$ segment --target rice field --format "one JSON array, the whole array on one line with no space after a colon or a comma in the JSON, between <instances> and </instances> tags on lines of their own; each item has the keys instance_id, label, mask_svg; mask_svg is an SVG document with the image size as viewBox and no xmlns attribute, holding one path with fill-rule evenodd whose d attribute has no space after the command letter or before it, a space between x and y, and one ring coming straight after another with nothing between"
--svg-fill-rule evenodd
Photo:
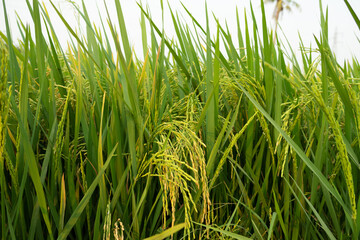
<instances>
[{"instance_id":1,"label":"rice field","mask_svg":"<svg viewBox=\"0 0 360 240\"><path fill-rule=\"evenodd\" d=\"M18 27L22 37L19 42L11 37L5 0L2 0L7 32L0 32L0 199L0 239L267 239L358 239L360 227L359 207L360 161L360 65L356 58L339 63L328 44L328 13L321 7L321 32L315 38L317 45L311 50L301 44L301 58L297 57L287 43L283 43L267 25L264 4L261 0L262 19L255 19L254 9L242 20L237 13L238 28L234 30L217 23L216 32L210 32L211 13L206 14L206 24L202 26L184 5L184 10L193 21L189 23L182 22L178 14L164 3L163 9L170 12L177 38L170 39L162 28L154 23L146 7L139 4L143 52L135 52L130 44L120 0L114 0L117 14L116 22L106 13L102 13L102 25L92 25L84 3L77 9L86 27L83 35L71 27L56 6L52 5L72 37L67 46L61 46L47 9L36 0L26 1L33 20L31 27L20 21ZM344 1L360 30L360 21L348 1Z\"/></svg>"}]
</instances>

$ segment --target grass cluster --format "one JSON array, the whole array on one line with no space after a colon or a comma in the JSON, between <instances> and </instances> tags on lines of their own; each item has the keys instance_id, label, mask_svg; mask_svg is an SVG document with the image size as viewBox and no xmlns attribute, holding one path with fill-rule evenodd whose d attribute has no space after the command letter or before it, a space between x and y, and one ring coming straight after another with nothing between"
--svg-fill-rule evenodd
<instances>
[{"instance_id":1,"label":"grass cluster","mask_svg":"<svg viewBox=\"0 0 360 240\"><path fill-rule=\"evenodd\" d=\"M114 0L118 19L114 23L108 15L99 28L92 25L84 3L77 9L86 25L86 35L79 35L52 5L73 38L65 49L61 46L47 9L36 1L26 0L34 24L32 29L19 19L20 43L16 45L11 37L5 4L2 0L7 32L0 32L0 147L1 239L167 239L205 238L220 239L358 239L360 227L359 205L360 135L360 66L356 58L339 65L328 44L328 15L321 10L321 34L316 38L317 48L308 52L302 44L301 62L297 59L292 49L281 44L267 27L264 5L261 0L262 20L256 21L252 7L250 17L237 18L238 28L234 30L218 24L216 33L210 33L209 18L206 14L206 26L201 26L186 8L195 30L190 30L169 7L177 39L169 39L162 28L155 25L146 9L140 5L143 55L140 60L132 50L127 34L125 21L119 0ZM360 22L347 0L344 1L360 29ZM238 35L236 43L230 33ZM244 20L245 30L240 27Z\"/></svg>"}]
</instances>

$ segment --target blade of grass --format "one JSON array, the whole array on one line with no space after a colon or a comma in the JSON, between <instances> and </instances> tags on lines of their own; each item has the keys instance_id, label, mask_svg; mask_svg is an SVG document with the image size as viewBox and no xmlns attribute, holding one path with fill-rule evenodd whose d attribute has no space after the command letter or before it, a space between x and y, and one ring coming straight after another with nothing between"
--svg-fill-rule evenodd
<instances>
[{"instance_id":1,"label":"blade of grass","mask_svg":"<svg viewBox=\"0 0 360 240\"><path fill-rule=\"evenodd\" d=\"M344 0L345 3L355 22L359 29L360 31L360 21L357 15L354 11L349 2L347 1L349 0Z\"/></svg>"},{"instance_id":2,"label":"blade of grass","mask_svg":"<svg viewBox=\"0 0 360 240\"><path fill-rule=\"evenodd\" d=\"M205 227L214 231L221 233L221 234L232 238L232 239L245 240L249 240L252 238L248 238L244 236L242 236L238 234L233 233L229 231L221 230L223 229L213 227L208 225L200 224L202 223L192 222L195 224L200 226Z\"/></svg>"},{"instance_id":3,"label":"blade of grass","mask_svg":"<svg viewBox=\"0 0 360 240\"><path fill-rule=\"evenodd\" d=\"M155 235L151 237L146 238L143 240L159 240L164 239L168 237L173 235L175 233L179 231L185 227L185 223L180 223L182 224L178 224L170 228L159 234Z\"/></svg>"}]
</instances>

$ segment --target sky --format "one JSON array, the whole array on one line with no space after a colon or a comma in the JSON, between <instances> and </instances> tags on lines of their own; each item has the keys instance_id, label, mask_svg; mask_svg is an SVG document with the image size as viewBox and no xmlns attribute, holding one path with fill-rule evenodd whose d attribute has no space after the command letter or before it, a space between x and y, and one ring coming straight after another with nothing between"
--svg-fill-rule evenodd
<instances>
[{"instance_id":1,"label":"sky","mask_svg":"<svg viewBox=\"0 0 360 240\"><path fill-rule=\"evenodd\" d=\"M236 20L236 9L239 9L239 16L242 26L244 26L244 10L249 17L250 15L250 1L252 5L256 16L260 24L261 18L260 0L181 0L168 0L171 4L172 10L178 12L183 22L191 25L191 21L181 5L181 1L199 22L205 25L205 2L210 13L212 12L223 26L227 23L230 30L234 32L235 37L237 33ZM283 33L279 32L281 38L284 39L284 34L289 41L294 51L299 55L299 35L300 35L306 47L316 47L314 36L319 37L320 29L320 13L319 2L315 0L297 0L299 7L291 5L291 11L284 11L280 17L279 22ZM328 7L329 19L329 39L332 49L336 54L337 59L341 62L354 56L360 59L360 44L358 40L360 32L342 0L322 0L323 8ZM138 0L120 0L124 15L130 41L138 56L142 54L141 34L140 25L140 10L137 4ZM7 10L13 38L17 39L21 37L17 27L17 18L15 12L19 15L22 21L31 23L31 18L26 5L26 0L5 0ZM66 29L52 7L49 0L40 1L46 6L61 42L64 46L69 39ZM65 18L74 27L78 27L79 16L69 2L65 0L52 0L56 7L60 9ZM90 16L95 25L100 26L100 21L99 13L105 21L106 15L104 5L104 1L98 0L86 0L86 4ZM162 27L160 0L142 0L143 5L148 4L152 18L158 26ZM163 1L165 10L164 17L164 28L168 37L173 38L175 33L167 6L167 1ZM275 25L272 18L274 7L274 3L265 3L266 15L271 28ZM111 0L105 0L107 4L113 22L116 22L115 2ZM1 3L0 10L0 31L5 32L4 9ZM349 2L360 18L360 0L349 0ZM211 31L215 36L216 28L215 21L211 18ZM72 0L77 4L81 5L81 0Z\"/></svg>"}]
</instances>

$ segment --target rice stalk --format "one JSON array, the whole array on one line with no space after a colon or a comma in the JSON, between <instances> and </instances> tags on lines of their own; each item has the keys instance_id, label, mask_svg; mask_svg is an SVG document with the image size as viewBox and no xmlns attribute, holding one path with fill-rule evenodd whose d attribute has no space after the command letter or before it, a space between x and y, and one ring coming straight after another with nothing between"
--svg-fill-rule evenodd
<instances>
[{"instance_id":1,"label":"rice stalk","mask_svg":"<svg viewBox=\"0 0 360 240\"><path fill-rule=\"evenodd\" d=\"M348 192L350 200L352 212L352 217L355 221L357 212L356 210L355 193L352 173L351 166L346 149L346 146L343 140L341 129L339 124L335 117L334 113L332 109L326 106L318 88L315 81L311 77L310 81L311 87L306 86L305 84L303 85L310 93L314 98L314 99L318 104L321 109L325 114L329 123L330 127L333 132L336 146L338 151L338 155L336 157L338 161L336 162L340 162L343 170L347 185ZM336 171L332 176L332 179L336 175ZM339 168L335 167L335 172L337 168ZM335 162L335 166L337 165Z\"/></svg>"},{"instance_id":2,"label":"rice stalk","mask_svg":"<svg viewBox=\"0 0 360 240\"><path fill-rule=\"evenodd\" d=\"M5 238L5 229L6 225L5 215L6 217L5 208L5 196L4 196L7 191L5 187L5 182L4 169L5 165L4 161L5 157L5 140L6 134L9 100L8 102L6 87L7 89L7 73L8 69L7 65L8 59L7 52L3 46L3 42L1 40L0 51L1 56L0 63L0 120L0 160L1 190L1 217L2 225L1 223L2 234L2 238L6 239Z\"/></svg>"}]
</instances>

